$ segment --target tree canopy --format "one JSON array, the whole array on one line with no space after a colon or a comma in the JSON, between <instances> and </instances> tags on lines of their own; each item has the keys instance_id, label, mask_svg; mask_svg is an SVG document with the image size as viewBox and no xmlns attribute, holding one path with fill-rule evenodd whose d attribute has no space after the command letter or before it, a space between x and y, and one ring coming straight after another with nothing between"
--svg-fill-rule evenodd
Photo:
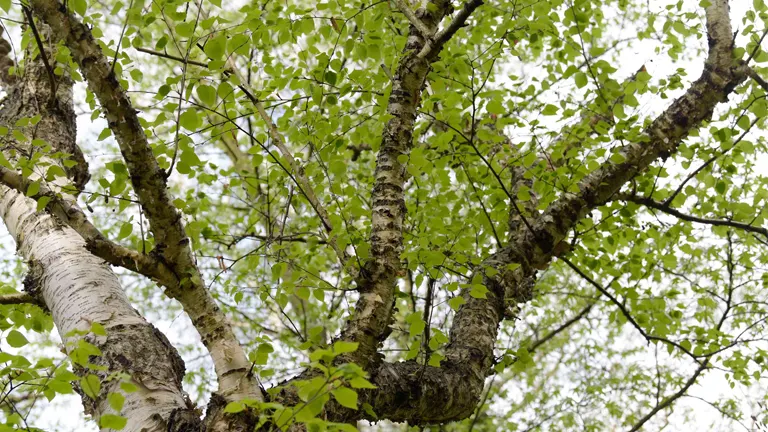
<instances>
[{"instance_id":1,"label":"tree canopy","mask_svg":"<svg viewBox=\"0 0 768 432\"><path fill-rule=\"evenodd\" d=\"M750 431L765 427L768 288L768 149L766 145L768 8L764 1L518 0L327 1L115 0L4 0L0 52L0 214L8 231L0 271L0 417L0 431L49 429L76 404L93 429L135 431L559 430L682 430L693 426Z\"/></svg>"}]
</instances>

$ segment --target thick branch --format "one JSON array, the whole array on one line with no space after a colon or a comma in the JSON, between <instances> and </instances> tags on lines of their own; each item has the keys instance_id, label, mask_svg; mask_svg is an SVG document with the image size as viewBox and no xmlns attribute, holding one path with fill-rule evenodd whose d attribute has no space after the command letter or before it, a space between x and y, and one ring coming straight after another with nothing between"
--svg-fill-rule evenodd
<instances>
[{"instance_id":1,"label":"thick branch","mask_svg":"<svg viewBox=\"0 0 768 432\"><path fill-rule=\"evenodd\" d=\"M403 13L410 22L412 26L416 28L421 34L425 38L430 38L434 32L433 30L429 29L425 23L420 19L416 15L407 3L403 0L395 0L395 3L400 11Z\"/></svg>"},{"instance_id":2,"label":"thick branch","mask_svg":"<svg viewBox=\"0 0 768 432\"><path fill-rule=\"evenodd\" d=\"M12 85L16 80L15 75L10 75L10 68L15 66L15 62L9 55L12 50L11 44L2 36L5 29L3 25L0 29L0 80L5 86Z\"/></svg>"},{"instance_id":3,"label":"thick branch","mask_svg":"<svg viewBox=\"0 0 768 432\"><path fill-rule=\"evenodd\" d=\"M565 195L556 201L532 223L532 230L523 230L505 247L486 260L475 270L484 275L484 284L488 289L485 299L475 298L463 292L464 303L454 318L450 341L445 351L446 357L439 369L413 362L383 363L372 373L372 380L380 388L366 397L379 417L396 421L408 419L410 424L424 424L462 419L470 415L482 392L484 379L493 363L493 349L499 325L507 310L517 311L519 303L528 301L533 295L533 283L536 270L549 264L568 232L593 209L605 203L630 179L647 168L657 159L671 154L691 130L710 118L716 105L725 101L732 90L746 78L746 72L741 64L731 64L731 34L727 1L715 0L706 10L710 49L702 75L687 91L647 127L644 140L628 144L618 150L619 158L614 158L581 180L578 192ZM356 313L367 312L369 317L378 317L381 310L390 311L391 295L366 309L357 309ZM396 232L387 237L389 249L380 250L380 258L390 252L394 257L401 246ZM377 185L385 185L401 165L389 164L390 170L383 175L376 174ZM383 166L382 155L399 155L396 141L389 147L383 145L379 155L379 166ZM386 290L361 292L361 304L366 300L366 295L389 294ZM379 208L374 200L374 236L380 236L382 231L376 224L376 212ZM331 417L348 418L350 413L331 413ZM381 327L364 326L370 335ZM389 188L398 192L392 197L402 199L402 192L394 188ZM389 271L399 269L399 265L393 265ZM494 272L485 272L489 266Z\"/></svg>"},{"instance_id":4,"label":"thick branch","mask_svg":"<svg viewBox=\"0 0 768 432\"><path fill-rule=\"evenodd\" d=\"M11 170L4 170L0 175L4 183L15 183L16 190L0 185L0 215L16 243L17 253L27 261L28 272L24 280L24 289L45 305L56 325L67 353L71 355L80 342L86 341L101 351L87 360L94 368L75 367L74 372L81 376L93 374L99 379L101 390L83 400L84 411L97 421L104 413L113 413L112 396L122 394L125 403L120 413L128 420L124 430L152 432L186 430L196 430L200 420L186 402L182 386L184 363L164 335L145 320L131 305L116 276L105 261L86 250L83 231L98 238L99 234L85 219L73 200L55 205L59 218L37 211L38 204L24 193L30 191L30 184L42 177L36 168L30 173L31 179L26 179ZM0 124L6 127L12 126L52 146L55 151L74 155L75 164L65 171L68 178L58 177L41 188L42 193L66 189L73 194L79 191L89 177L86 163L76 143L76 118L72 99L73 83L68 73L60 74L52 85L41 56L33 54L32 44L26 49L25 74L6 89L8 96L0 110ZM6 138L4 152L6 158L13 163L20 162L20 157L35 151L36 142ZM121 388L120 374L127 374L141 386L141 391L127 393ZM43 155L38 166L60 166L61 161ZM101 323L107 335L87 334L91 324ZM48 58L55 58L56 44L46 43L38 48L47 51ZM19 120L35 116L40 120L35 125L20 127ZM24 295L2 296L5 303L26 300ZM79 234L60 220L67 219L84 230ZM47 26L39 22L40 34L47 34ZM51 195L49 206L53 207L55 200ZM74 188L68 183L74 181Z\"/></svg>"},{"instance_id":5,"label":"thick branch","mask_svg":"<svg viewBox=\"0 0 768 432\"><path fill-rule=\"evenodd\" d=\"M0 294L0 305L8 305L31 304L44 306L40 301L40 300L33 296L25 293L12 293L8 294Z\"/></svg>"},{"instance_id":6,"label":"thick branch","mask_svg":"<svg viewBox=\"0 0 768 432\"><path fill-rule=\"evenodd\" d=\"M63 5L55 0L32 0L30 5L36 15L51 27L54 34L66 44L88 83L89 87L101 104L128 168L133 186L155 239L156 247L152 253L167 264L177 277L178 283L167 287L166 293L179 301L200 334L203 342L211 354L219 381L220 391L238 397L261 398L261 394L255 382L248 373L250 364L224 315L207 290L195 262L180 214L171 201L166 180L166 173L160 168L130 100L89 29L67 11Z\"/></svg>"},{"instance_id":7,"label":"thick branch","mask_svg":"<svg viewBox=\"0 0 768 432\"><path fill-rule=\"evenodd\" d=\"M360 296L353 314L340 338L360 343L353 359L364 367L375 358L378 346L388 335L394 300L394 291L401 268L400 255L403 248L403 223L406 209L403 190L406 178L406 167L401 158L409 153L412 146L413 130L422 91L425 85L431 62L436 59L442 46L437 46L428 59L415 54L425 49L429 43L422 33L415 31L412 25L403 55L392 78L392 89L386 113L391 116L382 133L382 142L377 157L371 200L372 205L371 232L371 257L364 265L357 280ZM428 10L422 9L417 12L421 21L430 29L434 29L450 10L450 3L446 1L435 1Z\"/></svg>"},{"instance_id":8,"label":"thick branch","mask_svg":"<svg viewBox=\"0 0 768 432\"><path fill-rule=\"evenodd\" d=\"M445 43L449 41L459 29L465 26L467 20L474 11L484 3L483 0L470 0L465 3L460 11L447 27L441 31L435 34L432 38L428 39L419 53L417 57L424 58L438 55Z\"/></svg>"},{"instance_id":9,"label":"thick branch","mask_svg":"<svg viewBox=\"0 0 768 432\"><path fill-rule=\"evenodd\" d=\"M38 192L30 197L36 200L40 200L44 197L50 201L46 204L46 210L60 221L70 226L85 240L89 250L112 265L119 266L146 276L163 285L177 283L175 274L157 259L122 246L107 239L88 219L84 212L75 204L51 191L45 184L40 184ZM24 194L34 182L30 179L5 167L0 167L0 183L1 183Z\"/></svg>"}]
</instances>

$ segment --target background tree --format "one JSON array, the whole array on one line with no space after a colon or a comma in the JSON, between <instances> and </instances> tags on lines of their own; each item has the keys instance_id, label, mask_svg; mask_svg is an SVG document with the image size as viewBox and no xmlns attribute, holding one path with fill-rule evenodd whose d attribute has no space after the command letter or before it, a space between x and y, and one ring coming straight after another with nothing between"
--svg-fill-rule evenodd
<instances>
[{"instance_id":1,"label":"background tree","mask_svg":"<svg viewBox=\"0 0 768 432\"><path fill-rule=\"evenodd\" d=\"M0 112L0 213L20 256L6 260L2 326L8 350L0 353L5 430L32 429L40 422L41 397L52 400L77 391L86 413L104 430L155 431L345 430L396 423L447 430L650 430L693 420L678 403L683 397L706 403L726 427L758 428L763 415L744 412L751 403L762 408L761 379L765 367L766 199L765 93L763 39L768 32L763 1L732 12L726 0L654 5L628 1L391 1L324 3L116 2L34 0L0 4L13 18L2 21L18 39L1 45L0 75L7 96ZM714 398L697 394L694 385L710 375L744 391ZM26 348L54 345L53 326L60 336L62 354ZM75 134L79 114L82 125L107 123L102 131ZM175 332L167 336L146 319Z\"/></svg>"}]
</instances>

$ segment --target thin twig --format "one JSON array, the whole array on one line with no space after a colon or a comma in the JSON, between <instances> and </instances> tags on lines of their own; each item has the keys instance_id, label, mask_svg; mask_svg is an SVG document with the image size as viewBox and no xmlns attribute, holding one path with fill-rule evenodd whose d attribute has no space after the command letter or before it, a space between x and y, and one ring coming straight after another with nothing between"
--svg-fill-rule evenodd
<instances>
[{"instance_id":1,"label":"thin twig","mask_svg":"<svg viewBox=\"0 0 768 432\"><path fill-rule=\"evenodd\" d=\"M637 322L632 316L626 306L601 285L596 282L564 256L558 257L581 277L611 301L620 310L622 314L633 327L645 338L647 342L655 341L667 343L679 349L699 364L702 363L697 359L703 356L698 356L694 354L689 350L680 345L680 344L669 339L648 334Z\"/></svg>"},{"instance_id":2,"label":"thin twig","mask_svg":"<svg viewBox=\"0 0 768 432\"><path fill-rule=\"evenodd\" d=\"M120 36L115 49L115 55L113 61L109 70L113 71L120 51L122 41L124 37L125 31L127 27L131 9L133 4L133 0L131 0L128 8L126 11L126 16L125 21L122 28Z\"/></svg>"},{"instance_id":3,"label":"thin twig","mask_svg":"<svg viewBox=\"0 0 768 432\"><path fill-rule=\"evenodd\" d=\"M756 45L750 54L745 63L749 63L754 57L760 49L763 40L768 34L768 27L766 27L766 28L761 36L758 41Z\"/></svg>"},{"instance_id":4,"label":"thin twig","mask_svg":"<svg viewBox=\"0 0 768 432\"><path fill-rule=\"evenodd\" d=\"M658 202L646 197L642 197L624 193L616 195L616 199L633 202L639 204L649 207L676 217L686 221L705 224L715 226L727 226L762 235L768 240L768 229L761 227L751 225L746 223L723 219L714 219L704 218L683 213L676 209L672 208L667 204Z\"/></svg>"},{"instance_id":5,"label":"thin twig","mask_svg":"<svg viewBox=\"0 0 768 432\"><path fill-rule=\"evenodd\" d=\"M153 50L140 47L135 47L137 51L160 57L168 59L201 67L207 68L209 66L205 63L193 60L186 59L163 52Z\"/></svg>"},{"instance_id":6,"label":"thin twig","mask_svg":"<svg viewBox=\"0 0 768 432\"><path fill-rule=\"evenodd\" d=\"M41 57L49 78L51 89L49 101L50 106L54 106L56 97L57 87L54 72L49 63L42 40L34 23L34 20L31 11L26 7L22 7L23 11L26 16L34 37L39 49Z\"/></svg>"},{"instance_id":7,"label":"thin twig","mask_svg":"<svg viewBox=\"0 0 768 432\"><path fill-rule=\"evenodd\" d=\"M667 207L682 190L686 184L700 172L708 166L718 158L726 154L738 144L750 131L760 119L760 117L756 117L750 124L748 128L738 137L731 146L722 152L711 157L685 178L683 182L678 187L663 203Z\"/></svg>"}]
</instances>

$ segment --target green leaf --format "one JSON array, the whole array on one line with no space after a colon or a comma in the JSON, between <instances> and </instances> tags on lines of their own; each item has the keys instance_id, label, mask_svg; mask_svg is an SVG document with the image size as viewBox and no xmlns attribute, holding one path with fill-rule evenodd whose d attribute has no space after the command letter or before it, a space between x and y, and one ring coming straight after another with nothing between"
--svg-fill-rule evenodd
<instances>
[{"instance_id":1,"label":"green leaf","mask_svg":"<svg viewBox=\"0 0 768 432\"><path fill-rule=\"evenodd\" d=\"M11 0L0 0L0 8L2 8L5 12L9 12L11 8L12 4Z\"/></svg>"},{"instance_id":2,"label":"green leaf","mask_svg":"<svg viewBox=\"0 0 768 432\"><path fill-rule=\"evenodd\" d=\"M366 379L362 377L356 377L350 380L349 379L349 383L352 388L357 388L372 389L377 388L376 386Z\"/></svg>"},{"instance_id":3,"label":"green leaf","mask_svg":"<svg viewBox=\"0 0 768 432\"><path fill-rule=\"evenodd\" d=\"M83 392L89 397L94 400L97 398L101 388L101 385L99 377L93 374L89 374L80 379L80 386Z\"/></svg>"},{"instance_id":4,"label":"green leaf","mask_svg":"<svg viewBox=\"0 0 768 432\"><path fill-rule=\"evenodd\" d=\"M374 419L378 419L378 417L374 411L372 406L368 403L363 403L363 408L366 413Z\"/></svg>"},{"instance_id":5,"label":"green leaf","mask_svg":"<svg viewBox=\"0 0 768 432\"><path fill-rule=\"evenodd\" d=\"M38 212L42 212L47 206L50 202L52 198L48 196L42 196L37 200L37 204L36 211Z\"/></svg>"},{"instance_id":6,"label":"green leaf","mask_svg":"<svg viewBox=\"0 0 768 432\"><path fill-rule=\"evenodd\" d=\"M122 410L125 400L125 396L120 393L110 393L108 396L108 401L110 405L116 412L120 412Z\"/></svg>"},{"instance_id":7,"label":"green leaf","mask_svg":"<svg viewBox=\"0 0 768 432\"><path fill-rule=\"evenodd\" d=\"M221 60L226 52L226 34L220 34L212 39L210 39L206 42L204 47L204 51L208 56L212 60Z\"/></svg>"},{"instance_id":8,"label":"green leaf","mask_svg":"<svg viewBox=\"0 0 768 432\"><path fill-rule=\"evenodd\" d=\"M432 353L428 362L429 365L434 367L438 367L439 368L441 364L441 362L444 358L444 356L438 353Z\"/></svg>"},{"instance_id":9,"label":"green leaf","mask_svg":"<svg viewBox=\"0 0 768 432\"><path fill-rule=\"evenodd\" d=\"M194 22L184 22L176 25L176 33L180 36L184 38L191 38L194 34Z\"/></svg>"},{"instance_id":10,"label":"green leaf","mask_svg":"<svg viewBox=\"0 0 768 432\"><path fill-rule=\"evenodd\" d=\"M332 394L335 400L341 405L348 408L354 409L358 409L358 397L357 392L349 388L343 387L332 390Z\"/></svg>"},{"instance_id":11,"label":"green leaf","mask_svg":"<svg viewBox=\"0 0 768 432\"><path fill-rule=\"evenodd\" d=\"M16 330L11 330L6 337L6 341L11 347L18 348L25 346L29 342L24 335Z\"/></svg>"},{"instance_id":12,"label":"green leaf","mask_svg":"<svg viewBox=\"0 0 768 432\"><path fill-rule=\"evenodd\" d=\"M575 81L576 85L578 88L582 88L587 85L588 81L588 79L587 75L583 72L577 72L574 76Z\"/></svg>"},{"instance_id":13,"label":"green leaf","mask_svg":"<svg viewBox=\"0 0 768 432\"><path fill-rule=\"evenodd\" d=\"M613 115L617 118L622 119L626 117L626 115L624 111L624 105L619 103L618 103L613 106L612 111Z\"/></svg>"},{"instance_id":14,"label":"green leaf","mask_svg":"<svg viewBox=\"0 0 768 432\"><path fill-rule=\"evenodd\" d=\"M202 103L208 106L214 106L216 102L216 89L208 85L201 85L196 88L197 95Z\"/></svg>"},{"instance_id":15,"label":"green leaf","mask_svg":"<svg viewBox=\"0 0 768 432\"><path fill-rule=\"evenodd\" d=\"M132 69L130 72L130 74L133 80L137 82L141 82L143 78L143 73L138 69Z\"/></svg>"},{"instance_id":16,"label":"green leaf","mask_svg":"<svg viewBox=\"0 0 768 432\"><path fill-rule=\"evenodd\" d=\"M344 161L336 159L338 160L332 160L329 165L329 168L330 172L338 176L343 176L346 172L347 168L347 164Z\"/></svg>"},{"instance_id":17,"label":"green leaf","mask_svg":"<svg viewBox=\"0 0 768 432\"><path fill-rule=\"evenodd\" d=\"M487 295L488 289L488 288L481 284L473 284L470 290L470 296L474 298L484 299L487 298L486 293Z\"/></svg>"},{"instance_id":18,"label":"green leaf","mask_svg":"<svg viewBox=\"0 0 768 432\"><path fill-rule=\"evenodd\" d=\"M498 115L504 113L505 109L501 102L497 99L493 99L487 104L486 109L489 113Z\"/></svg>"},{"instance_id":19,"label":"green leaf","mask_svg":"<svg viewBox=\"0 0 768 432\"><path fill-rule=\"evenodd\" d=\"M69 382L57 379L52 380L48 381L47 387L53 390L57 393L64 394L71 394L74 392L72 386Z\"/></svg>"},{"instance_id":20,"label":"green leaf","mask_svg":"<svg viewBox=\"0 0 768 432\"><path fill-rule=\"evenodd\" d=\"M555 115L559 112L559 108L556 106L548 103L542 111L542 115L549 116Z\"/></svg>"},{"instance_id":21,"label":"green leaf","mask_svg":"<svg viewBox=\"0 0 768 432\"><path fill-rule=\"evenodd\" d=\"M358 342L335 341L333 345L333 349L334 353L339 354L354 352L358 349Z\"/></svg>"},{"instance_id":22,"label":"green leaf","mask_svg":"<svg viewBox=\"0 0 768 432\"><path fill-rule=\"evenodd\" d=\"M454 311L458 311L459 307L467 302L465 300L462 296L459 295L454 297L447 301L449 305Z\"/></svg>"},{"instance_id":23,"label":"green leaf","mask_svg":"<svg viewBox=\"0 0 768 432\"><path fill-rule=\"evenodd\" d=\"M51 165L46 172L45 179L48 181L52 181L59 177L63 178L67 177L66 173L63 168L57 165Z\"/></svg>"},{"instance_id":24,"label":"green leaf","mask_svg":"<svg viewBox=\"0 0 768 432\"><path fill-rule=\"evenodd\" d=\"M197 112L193 109L187 109L180 115L179 120L179 125L189 131L195 132L201 127L202 121Z\"/></svg>"},{"instance_id":25,"label":"green leaf","mask_svg":"<svg viewBox=\"0 0 768 432\"><path fill-rule=\"evenodd\" d=\"M101 324L97 322L93 322L91 325L91 332L95 334L96 335L102 336L106 336L107 334L105 329L102 324Z\"/></svg>"},{"instance_id":26,"label":"green leaf","mask_svg":"<svg viewBox=\"0 0 768 432\"><path fill-rule=\"evenodd\" d=\"M225 407L223 411L226 413L237 413L242 411L245 410L245 405L242 403L238 401L234 401L229 403L225 406Z\"/></svg>"},{"instance_id":27,"label":"green leaf","mask_svg":"<svg viewBox=\"0 0 768 432\"><path fill-rule=\"evenodd\" d=\"M718 181L715 186L715 189L718 194L723 195L725 192L727 188L727 186L725 182L721 180L722 181Z\"/></svg>"},{"instance_id":28,"label":"green leaf","mask_svg":"<svg viewBox=\"0 0 768 432\"><path fill-rule=\"evenodd\" d=\"M69 3L72 7L75 12L80 15L84 17L86 13L87 8L87 4L86 0L71 0Z\"/></svg>"},{"instance_id":29,"label":"green leaf","mask_svg":"<svg viewBox=\"0 0 768 432\"><path fill-rule=\"evenodd\" d=\"M133 228L133 224L129 222L125 222L121 224L121 226L117 239L120 240L128 237L132 232Z\"/></svg>"},{"instance_id":30,"label":"green leaf","mask_svg":"<svg viewBox=\"0 0 768 432\"><path fill-rule=\"evenodd\" d=\"M284 274L287 268L287 267L286 263L282 262L273 265L271 269L272 275L273 280L277 280L281 278Z\"/></svg>"},{"instance_id":31,"label":"green leaf","mask_svg":"<svg viewBox=\"0 0 768 432\"><path fill-rule=\"evenodd\" d=\"M103 414L99 420L99 424L101 428L108 429L121 430L126 426L127 422L127 418L122 416L111 414Z\"/></svg>"},{"instance_id":32,"label":"green leaf","mask_svg":"<svg viewBox=\"0 0 768 432\"><path fill-rule=\"evenodd\" d=\"M120 382L120 386L121 390L129 394L137 391L138 387L134 384L130 382L126 381Z\"/></svg>"},{"instance_id":33,"label":"green leaf","mask_svg":"<svg viewBox=\"0 0 768 432\"><path fill-rule=\"evenodd\" d=\"M39 182L37 181L36 181L31 183L27 189L26 194L26 196L31 197L38 195L40 191L41 186Z\"/></svg>"}]
</instances>

